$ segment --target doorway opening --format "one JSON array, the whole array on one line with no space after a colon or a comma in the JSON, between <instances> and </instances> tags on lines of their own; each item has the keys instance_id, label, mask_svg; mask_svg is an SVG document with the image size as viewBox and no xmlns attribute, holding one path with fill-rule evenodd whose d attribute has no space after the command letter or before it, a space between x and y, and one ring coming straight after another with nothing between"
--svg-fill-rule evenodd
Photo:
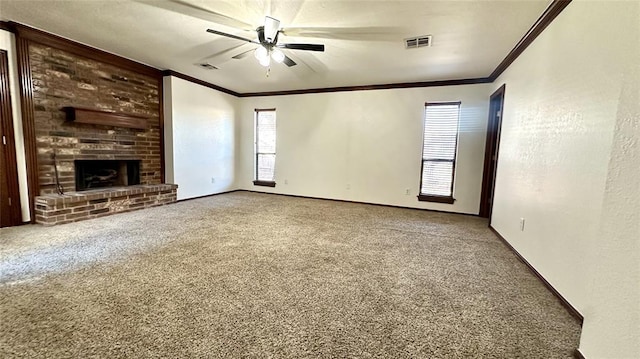
<instances>
[{"instance_id":1,"label":"doorway opening","mask_svg":"<svg viewBox=\"0 0 640 359\"><path fill-rule=\"evenodd\" d=\"M489 218L489 224L490 224L493 205L498 156L504 99L505 89L504 84L490 96L490 103L485 150L484 169L483 174L482 189L479 215L485 218Z\"/></svg>"}]
</instances>

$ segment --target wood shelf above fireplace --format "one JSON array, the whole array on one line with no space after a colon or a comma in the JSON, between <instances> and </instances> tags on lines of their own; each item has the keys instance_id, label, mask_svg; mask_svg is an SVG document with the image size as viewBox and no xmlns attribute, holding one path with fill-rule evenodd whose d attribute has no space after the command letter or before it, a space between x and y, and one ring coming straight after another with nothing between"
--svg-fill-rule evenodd
<instances>
[{"instance_id":1,"label":"wood shelf above fireplace","mask_svg":"<svg viewBox=\"0 0 640 359\"><path fill-rule=\"evenodd\" d=\"M64 107L62 111L65 111L67 120L79 123L102 125L118 127L123 127L143 130L148 128L147 118L133 115L99 110L86 108L74 107Z\"/></svg>"}]
</instances>

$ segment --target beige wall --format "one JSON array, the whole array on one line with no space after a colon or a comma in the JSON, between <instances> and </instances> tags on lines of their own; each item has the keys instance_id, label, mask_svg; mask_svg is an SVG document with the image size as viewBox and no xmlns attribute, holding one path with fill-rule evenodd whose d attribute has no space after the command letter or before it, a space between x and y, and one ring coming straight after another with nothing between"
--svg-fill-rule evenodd
<instances>
[{"instance_id":1,"label":"beige wall","mask_svg":"<svg viewBox=\"0 0 640 359\"><path fill-rule=\"evenodd\" d=\"M489 84L476 85L349 92L248 98L242 99L238 119L240 123L238 185L241 189L364 202L477 214L479 208L488 106ZM424 104L424 102L461 101L460 131L453 205L417 201L420 179ZM277 108L277 131L276 188L253 186L254 174L254 112L255 108Z\"/></svg>"},{"instance_id":2,"label":"beige wall","mask_svg":"<svg viewBox=\"0 0 640 359\"><path fill-rule=\"evenodd\" d=\"M585 316L584 331L580 347L587 358L640 358L638 346L640 301L638 279L638 201L620 201L620 188L630 188L629 196L638 196L638 177L630 176L638 167L637 137L638 133L637 107L640 102L638 90L638 34L640 27L637 2L598 2L574 1L565 10L507 70L494 84L494 89L506 82L506 92L492 225L564 296ZM635 124L620 118L621 113L635 113ZM622 143L621 136L635 138L635 142ZM520 218L526 218L525 231L519 229ZM637 85L625 89L625 80Z\"/></svg>"},{"instance_id":3,"label":"beige wall","mask_svg":"<svg viewBox=\"0 0 640 359\"><path fill-rule=\"evenodd\" d=\"M236 121L236 106L238 99L230 95L174 77L164 77L165 128L165 168L166 182L178 184L178 200L191 198L228 191L235 189Z\"/></svg>"}]
</instances>

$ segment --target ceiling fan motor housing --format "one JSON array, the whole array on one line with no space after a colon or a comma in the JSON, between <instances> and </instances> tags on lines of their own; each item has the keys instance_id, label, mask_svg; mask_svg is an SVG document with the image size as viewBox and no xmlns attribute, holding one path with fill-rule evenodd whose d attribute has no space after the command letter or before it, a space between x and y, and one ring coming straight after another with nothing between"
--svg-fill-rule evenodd
<instances>
[{"instance_id":1,"label":"ceiling fan motor housing","mask_svg":"<svg viewBox=\"0 0 640 359\"><path fill-rule=\"evenodd\" d=\"M272 48L276 45L278 39L279 31L276 31L273 39L265 37L265 33L264 26L259 26L256 30L258 37L259 42L266 48L270 50Z\"/></svg>"}]
</instances>

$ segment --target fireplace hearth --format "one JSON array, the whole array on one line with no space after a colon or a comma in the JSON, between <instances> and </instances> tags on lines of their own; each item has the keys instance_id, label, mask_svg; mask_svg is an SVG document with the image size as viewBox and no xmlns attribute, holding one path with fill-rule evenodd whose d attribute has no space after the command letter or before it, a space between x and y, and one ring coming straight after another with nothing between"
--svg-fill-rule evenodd
<instances>
[{"instance_id":1,"label":"fireplace hearth","mask_svg":"<svg viewBox=\"0 0 640 359\"><path fill-rule=\"evenodd\" d=\"M76 181L75 179L76 191L82 191L110 187L128 186L140 184L140 160L75 160L75 165Z\"/></svg>"}]
</instances>

